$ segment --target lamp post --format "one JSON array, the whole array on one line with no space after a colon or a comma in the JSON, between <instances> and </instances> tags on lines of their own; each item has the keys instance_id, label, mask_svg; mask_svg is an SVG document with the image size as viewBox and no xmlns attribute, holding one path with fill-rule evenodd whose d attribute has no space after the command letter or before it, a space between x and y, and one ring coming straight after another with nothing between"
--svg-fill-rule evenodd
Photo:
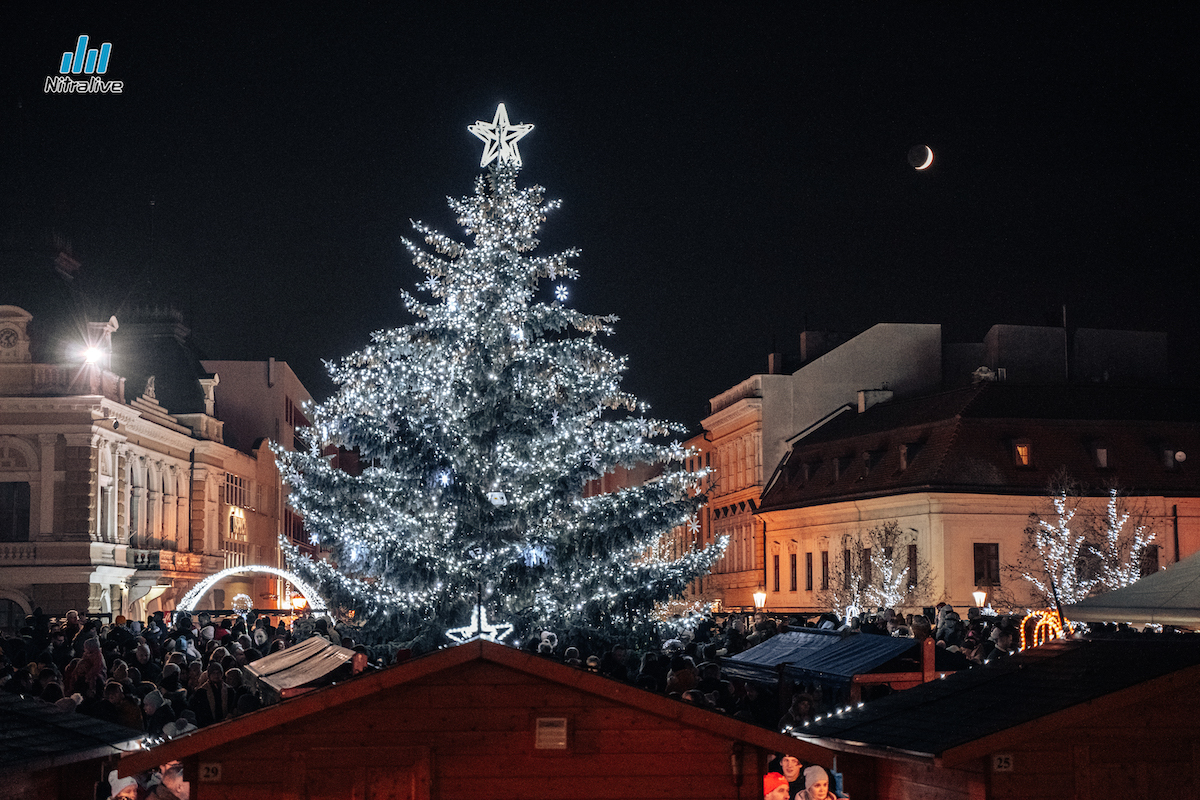
<instances>
[{"instance_id":1,"label":"lamp post","mask_svg":"<svg viewBox=\"0 0 1200 800\"><path fill-rule=\"evenodd\" d=\"M982 590L977 590L973 592L973 596L975 603L978 608L983 609L985 606L987 596L987 592Z\"/></svg>"},{"instance_id":2,"label":"lamp post","mask_svg":"<svg viewBox=\"0 0 1200 800\"><path fill-rule=\"evenodd\" d=\"M764 609L766 600L766 591L758 591L753 593L753 597L756 611L761 611Z\"/></svg>"}]
</instances>

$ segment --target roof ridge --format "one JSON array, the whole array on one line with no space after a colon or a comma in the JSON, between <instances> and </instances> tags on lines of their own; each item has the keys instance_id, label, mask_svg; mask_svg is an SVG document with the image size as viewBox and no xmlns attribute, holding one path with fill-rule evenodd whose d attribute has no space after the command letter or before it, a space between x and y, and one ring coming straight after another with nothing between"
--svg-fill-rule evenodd
<instances>
[{"instance_id":1,"label":"roof ridge","mask_svg":"<svg viewBox=\"0 0 1200 800\"><path fill-rule=\"evenodd\" d=\"M937 460L930 476L936 480L941 478L943 469L949 454L953 450L962 428L964 415L975 403L984 390L985 382L969 387L962 387L970 391L965 392L966 397L964 402L953 415L953 425L951 433L946 440L945 445L937 455Z\"/></svg>"}]
</instances>

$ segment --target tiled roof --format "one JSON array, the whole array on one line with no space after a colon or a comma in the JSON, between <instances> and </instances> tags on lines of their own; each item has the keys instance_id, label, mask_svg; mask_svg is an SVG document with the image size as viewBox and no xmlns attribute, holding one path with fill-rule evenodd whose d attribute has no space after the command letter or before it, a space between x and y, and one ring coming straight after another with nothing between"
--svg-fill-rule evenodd
<instances>
[{"instance_id":1,"label":"tiled roof","mask_svg":"<svg viewBox=\"0 0 1200 800\"><path fill-rule=\"evenodd\" d=\"M879 404L860 414L845 414L795 443L764 491L761 510L766 511L921 490L1025 494L1043 494L1051 476L1061 467L1097 494L1111 481L1138 493L1171 496L1200 496L1200 468L1184 460L1166 468L1163 453L1167 447L1200 458L1200 424L1194 402L1185 391L1102 386L1039 386L987 383L928 396ZM1013 448L1017 441L1029 442L1032 454L1032 466L1017 466ZM1106 447L1110 466L1103 469L1096 464L1095 446Z\"/></svg>"},{"instance_id":2,"label":"tiled roof","mask_svg":"<svg viewBox=\"0 0 1200 800\"><path fill-rule=\"evenodd\" d=\"M797 731L798 737L828 745L838 741L847 749L873 750L881 754L892 752L931 758L943 757L952 749L1182 670L1189 670L1191 685L1200 684L1200 636L1178 635L1157 638L1146 637L1129 640L1058 641L1028 650L1000 662L961 671L806 725Z\"/></svg>"},{"instance_id":3,"label":"tiled roof","mask_svg":"<svg viewBox=\"0 0 1200 800\"><path fill-rule=\"evenodd\" d=\"M0 772L19 769L26 771L61 765L136 749L134 743L144 736L142 732L104 721L80 713L62 711L49 702L0 691Z\"/></svg>"}]
</instances>

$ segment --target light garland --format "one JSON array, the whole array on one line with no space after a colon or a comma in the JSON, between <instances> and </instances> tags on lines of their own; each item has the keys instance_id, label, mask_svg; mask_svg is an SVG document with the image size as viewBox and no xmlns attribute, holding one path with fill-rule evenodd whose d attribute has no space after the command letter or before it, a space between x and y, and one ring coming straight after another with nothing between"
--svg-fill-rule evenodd
<instances>
[{"instance_id":1,"label":"light garland","mask_svg":"<svg viewBox=\"0 0 1200 800\"><path fill-rule=\"evenodd\" d=\"M1021 635L1020 646L1022 651L1030 646L1039 646L1053 639L1064 637L1064 622L1056 612L1051 610L1034 611L1023 618L1020 628ZM1032 622L1032 633L1027 637L1027 632Z\"/></svg>"},{"instance_id":2,"label":"light garland","mask_svg":"<svg viewBox=\"0 0 1200 800\"><path fill-rule=\"evenodd\" d=\"M325 603L317 592L299 576L292 572L269 566L259 565L226 568L204 579L185 594L177 606L177 610L192 613L200 599L219 582L227 577L248 573L266 573L273 574L290 582L305 598L314 614L326 612Z\"/></svg>"},{"instance_id":3,"label":"light garland","mask_svg":"<svg viewBox=\"0 0 1200 800\"><path fill-rule=\"evenodd\" d=\"M576 250L534 257L539 226L556 202L546 202L542 188L516 186L520 126L511 125L502 106L492 123L476 122L471 131L488 143L492 166L476 183L474 196L449 202L472 243L461 243L417 223L413 225L428 249L406 241L414 263L426 276L417 289L429 302L403 292L404 303L417 322L373 335L369 345L330 367L338 392L310 410L315 436L296 452L275 448L291 493L289 500L313 541L329 552L333 563L312 561L284 543L290 568L320 587L332 607L356 610L355 620L387 636L434 648L444 641L448 625L476 609L481 585L490 588L489 606L519 633L548 627L574 629L582 635L646 640L655 630L654 609L710 568L725 542L672 557L657 546L662 536L696 518L703 475L683 469L687 448L667 438L685 433L680 426L646 417L646 407L619 387L627 362L604 348L598 338L611 332L615 318L590 315L569 307L562 283L547 302L539 282L574 279ZM661 463L665 472L654 482L595 497L582 496L588 482L615 469ZM329 443L359 450L365 469L354 477L334 469L323 454Z\"/></svg>"}]
</instances>

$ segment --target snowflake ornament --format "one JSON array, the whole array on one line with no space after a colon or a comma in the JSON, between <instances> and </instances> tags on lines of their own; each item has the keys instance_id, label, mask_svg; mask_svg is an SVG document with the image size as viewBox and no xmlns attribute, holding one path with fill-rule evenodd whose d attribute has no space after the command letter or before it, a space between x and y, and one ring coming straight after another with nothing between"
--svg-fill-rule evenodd
<instances>
[{"instance_id":1,"label":"snowflake ornament","mask_svg":"<svg viewBox=\"0 0 1200 800\"><path fill-rule=\"evenodd\" d=\"M569 295L568 290L565 285L560 284L554 289L555 298L560 302L565 302Z\"/></svg>"}]
</instances>

